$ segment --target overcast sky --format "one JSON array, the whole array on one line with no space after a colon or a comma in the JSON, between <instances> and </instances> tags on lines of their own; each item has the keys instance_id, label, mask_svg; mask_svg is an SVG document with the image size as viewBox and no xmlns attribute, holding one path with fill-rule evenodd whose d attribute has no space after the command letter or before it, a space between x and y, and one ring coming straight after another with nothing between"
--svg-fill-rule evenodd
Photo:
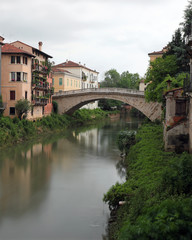
<instances>
[{"instance_id":1,"label":"overcast sky","mask_svg":"<svg viewBox=\"0 0 192 240\"><path fill-rule=\"evenodd\" d=\"M188 4L188 0L29 0L1 0L0 7L0 35L5 38L5 42L9 43L13 41L19 40L37 48L39 40L43 42L43 51L52 56L55 63L59 63L64 62L68 59L76 62L80 62L90 68L100 72L100 80L102 80L106 71L115 68L120 74L124 71L128 71L132 73L139 73L140 76L144 76L149 63L148 53L161 50L170 41L175 30L179 27L179 23L183 21L183 12Z\"/></svg>"}]
</instances>

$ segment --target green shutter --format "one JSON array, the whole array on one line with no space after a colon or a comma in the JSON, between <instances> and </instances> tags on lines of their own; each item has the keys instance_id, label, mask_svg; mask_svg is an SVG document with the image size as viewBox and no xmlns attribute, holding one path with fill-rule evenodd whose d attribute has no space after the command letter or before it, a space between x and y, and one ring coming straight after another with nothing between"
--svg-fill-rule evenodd
<instances>
[{"instance_id":1,"label":"green shutter","mask_svg":"<svg viewBox=\"0 0 192 240\"><path fill-rule=\"evenodd\" d=\"M61 87L62 83L62 78L59 78L59 84Z\"/></svg>"}]
</instances>

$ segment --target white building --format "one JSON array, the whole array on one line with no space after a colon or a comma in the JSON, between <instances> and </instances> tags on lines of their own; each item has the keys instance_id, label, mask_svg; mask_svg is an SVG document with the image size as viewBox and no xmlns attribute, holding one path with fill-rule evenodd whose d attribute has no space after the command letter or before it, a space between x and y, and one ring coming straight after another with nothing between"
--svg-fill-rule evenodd
<instances>
[{"instance_id":1,"label":"white building","mask_svg":"<svg viewBox=\"0 0 192 240\"><path fill-rule=\"evenodd\" d=\"M98 75L99 73L95 70L93 70L87 67L86 67L85 63L83 66L80 62L78 63L74 63L76 62L66 60L66 62L59 64L55 65L54 67L58 68L56 69L61 69L66 70L79 77L81 82L80 87L81 89L98 88ZM85 105L84 108L93 109L98 107L98 101L95 101L95 102Z\"/></svg>"}]
</instances>

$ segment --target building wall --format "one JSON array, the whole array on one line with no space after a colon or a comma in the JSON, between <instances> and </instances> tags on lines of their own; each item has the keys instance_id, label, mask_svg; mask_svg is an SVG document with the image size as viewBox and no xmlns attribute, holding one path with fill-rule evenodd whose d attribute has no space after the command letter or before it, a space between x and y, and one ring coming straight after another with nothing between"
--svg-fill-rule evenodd
<instances>
[{"instance_id":1,"label":"building wall","mask_svg":"<svg viewBox=\"0 0 192 240\"><path fill-rule=\"evenodd\" d=\"M152 62L156 60L158 58L160 58L164 55L162 54L158 54L154 55L149 55L150 59L150 62Z\"/></svg>"},{"instance_id":2,"label":"building wall","mask_svg":"<svg viewBox=\"0 0 192 240\"><path fill-rule=\"evenodd\" d=\"M56 92L63 91L67 91L76 90L80 89L80 78L76 76L65 73L53 73L54 85L53 83L54 91ZM59 79L61 78L62 80L62 85L59 84Z\"/></svg>"},{"instance_id":3,"label":"building wall","mask_svg":"<svg viewBox=\"0 0 192 240\"><path fill-rule=\"evenodd\" d=\"M4 116L9 116L9 113L10 107L15 107L15 103L19 100L25 98L25 92L27 92L27 98L30 102L31 98L31 58L27 57L28 60L27 65L23 64L11 64L11 56L19 56L23 57L25 55L6 54L2 54L2 72L1 76L2 80L2 92L3 102L6 102L6 108L4 112ZM18 81L11 81L11 72L22 72L27 73L27 80L26 82L22 81L16 82ZM15 91L15 100L10 100L10 91Z\"/></svg>"}]
</instances>

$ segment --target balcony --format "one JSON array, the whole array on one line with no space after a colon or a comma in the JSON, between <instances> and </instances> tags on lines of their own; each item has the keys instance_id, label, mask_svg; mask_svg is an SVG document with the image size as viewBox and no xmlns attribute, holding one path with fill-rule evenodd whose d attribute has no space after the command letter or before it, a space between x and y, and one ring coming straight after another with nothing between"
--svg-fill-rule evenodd
<instances>
[{"instance_id":1,"label":"balcony","mask_svg":"<svg viewBox=\"0 0 192 240\"><path fill-rule=\"evenodd\" d=\"M35 64L32 64L32 71L40 72L40 73L44 74L48 74L48 67L47 66L43 66L37 63L33 63Z\"/></svg>"},{"instance_id":2,"label":"balcony","mask_svg":"<svg viewBox=\"0 0 192 240\"><path fill-rule=\"evenodd\" d=\"M44 98L36 97L34 98L36 99L32 100L32 104L36 106L44 106L48 104L48 100L50 99Z\"/></svg>"},{"instance_id":3,"label":"balcony","mask_svg":"<svg viewBox=\"0 0 192 240\"><path fill-rule=\"evenodd\" d=\"M45 82L35 82L37 83L33 83L32 88L37 90L41 90L45 91L49 89L49 83Z\"/></svg>"}]
</instances>

